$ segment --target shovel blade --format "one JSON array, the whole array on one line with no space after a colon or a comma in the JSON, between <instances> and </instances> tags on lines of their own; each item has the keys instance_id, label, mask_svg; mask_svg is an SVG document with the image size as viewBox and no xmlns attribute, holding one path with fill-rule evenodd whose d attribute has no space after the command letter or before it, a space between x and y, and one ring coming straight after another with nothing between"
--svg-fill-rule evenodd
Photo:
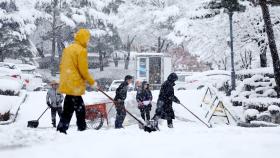
<instances>
[{"instance_id":1,"label":"shovel blade","mask_svg":"<svg viewBox=\"0 0 280 158\"><path fill-rule=\"evenodd\" d=\"M39 124L39 121L35 120L31 120L33 121L28 121L28 123L27 127L33 128L37 128Z\"/></svg>"},{"instance_id":2,"label":"shovel blade","mask_svg":"<svg viewBox=\"0 0 280 158\"><path fill-rule=\"evenodd\" d=\"M151 133L152 132L157 131L157 129L152 127L144 126L144 131L147 132Z\"/></svg>"},{"instance_id":3,"label":"shovel blade","mask_svg":"<svg viewBox=\"0 0 280 158\"><path fill-rule=\"evenodd\" d=\"M139 128L144 130L145 132L149 132L150 133L155 131L159 131L158 126L158 122L153 120L147 121L147 124L146 125L142 124L139 124Z\"/></svg>"}]
</instances>

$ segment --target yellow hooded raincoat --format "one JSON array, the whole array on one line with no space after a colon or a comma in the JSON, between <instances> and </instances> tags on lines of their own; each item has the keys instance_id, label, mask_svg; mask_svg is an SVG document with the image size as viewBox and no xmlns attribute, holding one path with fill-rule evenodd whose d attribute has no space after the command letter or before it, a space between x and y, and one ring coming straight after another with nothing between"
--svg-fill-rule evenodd
<instances>
[{"instance_id":1,"label":"yellow hooded raincoat","mask_svg":"<svg viewBox=\"0 0 280 158\"><path fill-rule=\"evenodd\" d=\"M80 96L84 94L85 93L86 85L87 81L92 86L95 82L93 78L89 73L88 68L88 64L87 45L89 41L90 37L90 32L86 29L81 29L76 33L75 38L75 42L64 49L63 52L60 67L60 79L59 92L62 93L69 95L76 96Z\"/></svg>"}]
</instances>

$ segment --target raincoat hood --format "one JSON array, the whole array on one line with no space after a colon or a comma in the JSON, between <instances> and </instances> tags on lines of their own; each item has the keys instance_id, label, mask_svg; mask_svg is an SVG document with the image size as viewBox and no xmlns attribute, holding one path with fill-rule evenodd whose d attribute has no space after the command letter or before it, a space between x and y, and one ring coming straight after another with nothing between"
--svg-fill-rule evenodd
<instances>
[{"instance_id":1,"label":"raincoat hood","mask_svg":"<svg viewBox=\"0 0 280 158\"><path fill-rule=\"evenodd\" d=\"M79 44L85 48L86 48L88 43L90 39L90 33L88 29L80 29L75 35L75 42Z\"/></svg>"}]
</instances>

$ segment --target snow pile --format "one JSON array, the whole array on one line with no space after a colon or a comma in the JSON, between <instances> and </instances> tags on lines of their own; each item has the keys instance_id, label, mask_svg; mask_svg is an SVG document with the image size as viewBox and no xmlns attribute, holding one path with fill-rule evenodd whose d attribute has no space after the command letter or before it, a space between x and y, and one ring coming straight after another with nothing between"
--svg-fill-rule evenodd
<instances>
[{"instance_id":1,"label":"snow pile","mask_svg":"<svg viewBox=\"0 0 280 158\"><path fill-rule=\"evenodd\" d=\"M24 128L20 126L10 125L12 126L6 126L0 127L0 138L1 142L0 145L0 149L16 148L29 146L37 144L42 144L43 142L48 140L49 141L55 140L55 139L57 135L64 136L55 132L57 131L50 129L40 130L36 130L25 128Z\"/></svg>"}]
</instances>

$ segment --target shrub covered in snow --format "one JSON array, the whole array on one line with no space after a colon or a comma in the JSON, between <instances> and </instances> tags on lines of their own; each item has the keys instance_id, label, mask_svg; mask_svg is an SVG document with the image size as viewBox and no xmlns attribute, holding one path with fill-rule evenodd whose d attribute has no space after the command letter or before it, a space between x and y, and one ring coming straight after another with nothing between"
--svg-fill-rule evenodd
<instances>
[{"instance_id":1,"label":"shrub covered in snow","mask_svg":"<svg viewBox=\"0 0 280 158\"><path fill-rule=\"evenodd\" d=\"M272 105L268 107L268 111L273 115L274 114L276 114L280 112L280 107L275 105Z\"/></svg>"},{"instance_id":2,"label":"shrub covered in snow","mask_svg":"<svg viewBox=\"0 0 280 158\"><path fill-rule=\"evenodd\" d=\"M10 115L10 111L12 107L12 105L10 101L11 100L9 100L5 98L0 97L1 98L0 111L0 121L5 121L9 120Z\"/></svg>"},{"instance_id":3,"label":"shrub covered in snow","mask_svg":"<svg viewBox=\"0 0 280 158\"><path fill-rule=\"evenodd\" d=\"M250 111L245 110L244 116L246 121L249 122L253 119L260 121L272 122L277 123L274 118L276 114L280 112L280 100L276 91L276 85L275 80L273 77L273 72L271 68L262 68L258 69L246 70L239 71L237 76L243 81L238 85L236 89L232 94L232 99L233 105L238 106L242 106ZM248 115L253 114L252 109L256 112L260 113L255 116Z\"/></svg>"},{"instance_id":4,"label":"shrub covered in snow","mask_svg":"<svg viewBox=\"0 0 280 158\"><path fill-rule=\"evenodd\" d=\"M259 111L255 109L247 109L245 112L245 118L246 122L250 122L250 121L258 119L257 118L258 113L259 115Z\"/></svg>"}]
</instances>

